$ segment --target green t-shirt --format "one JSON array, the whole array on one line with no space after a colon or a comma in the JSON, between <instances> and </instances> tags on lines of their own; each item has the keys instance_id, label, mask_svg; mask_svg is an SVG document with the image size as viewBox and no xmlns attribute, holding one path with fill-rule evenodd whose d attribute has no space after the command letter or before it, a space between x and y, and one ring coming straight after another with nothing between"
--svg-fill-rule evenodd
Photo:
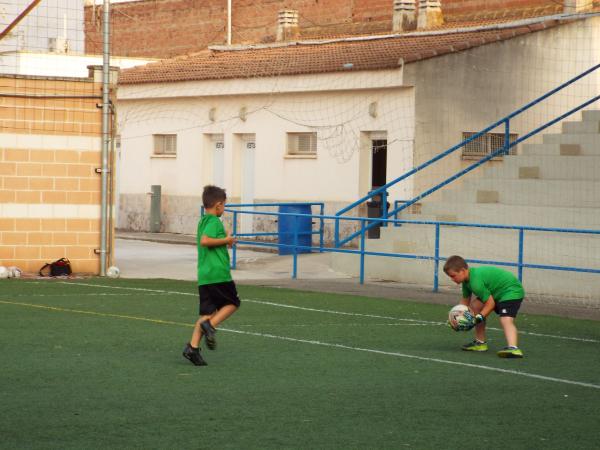
<instances>
[{"instance_id":1,"label":"green t-shirt","mask_svg":"<svg viewBox=\"0 0 600 450\"><path fill-rule=\"evenodd\" d=\"M496 302L523 299L525 294L522 284L514 274L505 270L496 267L484 266L483 267L469 268L469 280L462 283L463 298L468 298L472 293L483 302L487 301L491 295Z\"/></svg>"},{"instance_id":2,"label":"green t-shirt","mask_svg":"<svg viewBox=\"0 0 600 450\"><path fill-rule=\"evenodd\" d=\"M204 235L211 238L224 238L227 236L223 225L220 219L214 215L210 214L205 214L199 221L197 229L197 237L198 259L197 263L198 285L212 284L230 281L232 280L230 269L230 260L228 250L226 245L215 247L207 247L200 245L201 237Z\"/></svg>"}]
</instances>

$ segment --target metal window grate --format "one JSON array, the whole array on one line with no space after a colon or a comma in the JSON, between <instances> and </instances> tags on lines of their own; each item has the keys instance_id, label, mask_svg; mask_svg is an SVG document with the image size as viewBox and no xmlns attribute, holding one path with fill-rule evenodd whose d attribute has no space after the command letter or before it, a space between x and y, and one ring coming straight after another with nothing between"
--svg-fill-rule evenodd
<instances>
[{"instance_id":1,"label":"metal window grate","mask_svg":"<svg viewBox=\"0 0 600 450\"><path fill-rule=\"evenodd\" d=\"M154 142L154 155L176 155L177 151L177 134L153 134Z\"/></svg>"},{"instance_id":2,"label":"metal window grate","mask_svg":"<svg viewBox=\"0 0 600 450\"><path fill-rule=\"evenodd\" d=\"M462 157L466 159L478 158L486 156L503 147L505 137L504 133L487 133L482 135L463 146ZM478 133L474 132L462 132L463 140L467 139ZM518 138L518 134L511 134L509 136L510 142L514 141ZM516 155L516 145L509 150L510 155ZM502 158L502 155L497 156Z\"/></svg>"},{"instance_id":3,"label":"metal window grate","mask_svg":"<svg viewBox=\"0 0 600 450\"><path fill-rule=\"evenodd\" d=\"M287 133L287 153L291 155L317 155L317 132L312 133Z\"/></svg>"}]
</instances>

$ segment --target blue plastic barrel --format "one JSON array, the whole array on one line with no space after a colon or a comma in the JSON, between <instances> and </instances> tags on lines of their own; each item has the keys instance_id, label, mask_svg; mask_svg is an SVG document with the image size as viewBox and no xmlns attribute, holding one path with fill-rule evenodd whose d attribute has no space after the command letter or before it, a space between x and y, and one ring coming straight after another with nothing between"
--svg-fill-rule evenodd
<instances>
[{"instance_id":1,"label":"blue plastic barrel","mask_svg":"<svg viewBox=\"0 0 600 450\"><path fill-rule=\"evenodd\" d=\"M278 225L279 243L294 246L294 236L297 232L297 245L310 247L312 244L312 217L284 216L282 215L278 217ZM279 213L298 214L304 214L309 215L312 213L310 204L296 203L298 204L283 204L279 206ZM279 246L279 255L288 255L293 253L293 247L283 247ZM310 253L310 249L297 249L297 253Z\"/></svg>"}]
</instances>

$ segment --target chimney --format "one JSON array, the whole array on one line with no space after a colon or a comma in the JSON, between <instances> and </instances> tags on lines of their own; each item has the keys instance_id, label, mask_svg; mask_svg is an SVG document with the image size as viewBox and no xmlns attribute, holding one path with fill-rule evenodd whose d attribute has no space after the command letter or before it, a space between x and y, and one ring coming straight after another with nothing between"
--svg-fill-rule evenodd
<instances>
[{"instance_id":1,"label":"chimney","mask_svg":"<svg viewBox=\"0 0 600 450\"><path fill-rule=\"evenodd\" d=\"M53 38L48 38L48 51L51 53L65 54L69 53L69 42L67 38L61 37L55 37Z\"/></svg>"},{"instance_id":2,"label":"chimney","mask_svg":"<svg viewBox=\"0 0 600 450\"><path fill-rule=\"evenodd\" d=\"M279 43L280 41L293 40L299 38L298 11L289 9L279 10L278 17L278 22L277 37L276 39Z\"/></svg>"},{"instance_id":3,"label":"chimney","mask_svg":"<svg viewBox=\"0 0 600 450\"><path fill-rule=\"evenodd\" d=\"M419 0L419 8L417 24L417 28L420 30L430 29L442 25L444 21L441 6L441 1L437 0Z\"/></svg>"},{"instance_id":4,"label":"chimney","mask_svg":"<svg viewBox=\"0 0 600 450\"><path fill-rule=\"evenodd\" d=\"M394 0L393 23L393 31L402 32L415 30L417 25L416 18L416 0Z\"/></svg>"},{"instance_id":5,"label":"chimney","mask_svg":"<svg viewBox=\"0 0 600 450\"><path fill-rule=\"evenodd\" d=\"M564 5L563 7L564 13L578 13L588 11L593 8L593 2L589 0L564 0Z\"/></svg>"}]
</instances>

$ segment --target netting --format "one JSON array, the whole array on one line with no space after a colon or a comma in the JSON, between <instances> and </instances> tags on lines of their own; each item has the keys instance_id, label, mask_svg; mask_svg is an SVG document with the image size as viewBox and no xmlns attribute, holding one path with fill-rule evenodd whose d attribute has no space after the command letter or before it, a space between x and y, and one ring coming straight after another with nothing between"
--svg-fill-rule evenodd
<instances>
[{"instance_id":1,"label":"netting","mask_svg":"<svg viewBox=\"0 0 600 450\"><path fill-rule=\"evenodd\" d=\"M236 47L227 48L225 5L207 4L187 11L203 28L203 32L177 32L178 16L160 9L169 2L127 2L112 12L113 38L114 56L182 56L122 73L116 110L120 146L118 227L142 230L148 228L149 186L163 186L162 232L194 233L203 185L214 183L226 186L231 202L249 204L275 202L325 202L325 212L331 214L427 161L600 62L600 20L597 2L590 2L593 11L572 17L551 15L562 11L561 3L539 1L517 20L485 10L480 15L458 10L457 2L447 2L456 19L439 29L396 35L392 31L392 6L371 5L380 15L342 5L338 10L309 8L307 1L285 6L297 8L300 28L296 39L332 38L328 42L277 43L278 2L259 3L240 2L233 7L232 40ZM582 109L482 166L421 200L400 215L401 219L600 230L598 162L598 101ZM501 125L474 139L469 145L387 190L391 209L423 193L502 146L507 131L512 142L600 93L599 69L511 119L508 131ZM51 50L53 54L99 50L100 5L88 6L85 30L81 2L43 2L2 42L1 68L4 73L22 73L31 53ZM443 226L440 237L440 257L460 254L468 259L515 263L519 257L519 231ZM523 263L600 269L597 237L526 231L523 242ZM585 300L597 296L599 274L525 268L522 275L529 291L538 295L572 295ZM380 239L370 239L367 248L432 257L436 246L434 228L430 224L383 228ZM433 272L431 261L368 257L368 276L430 285ZM272 231L277 224L245 218L239 227L245 231ZM3 24L8 24L28 2L3 5ZM6 102L4 113L16 115L3 125L19 126L19 106ZM33 76L35 64L47 71L63 64L48 65L41 56L28 69ZM341 238L357 230L357 223L341 222ZM347 214L366 217L369 208L363 203ZM325 242L333 243L333 222L327 221ZM146 15L155 30L144 33ZM346 27L340 17L352 16Z\"/></svg>"}]
</instances>

